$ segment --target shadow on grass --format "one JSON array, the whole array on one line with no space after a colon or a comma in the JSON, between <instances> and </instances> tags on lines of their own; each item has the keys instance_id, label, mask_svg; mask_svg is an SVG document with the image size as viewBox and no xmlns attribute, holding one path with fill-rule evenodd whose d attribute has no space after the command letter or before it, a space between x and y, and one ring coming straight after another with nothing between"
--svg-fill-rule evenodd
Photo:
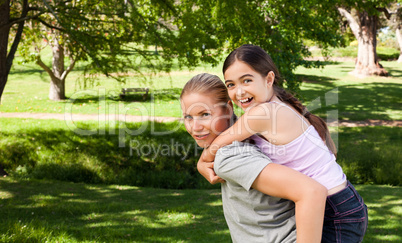
<instances>
[{"instance_id":1,"label":"shadow on grass","mask_svg":"<svg viewBox=\"0 0 402 243\"><path fill-rule=\"evenodd\" d=\"M397 83L384 82L362 83L351 83L346 85L338 86L331 82L333 80L323 76L300 76L308 83L314 83L314 86L310 87L306 90L302 90L300 93L304 99L306 104L320 97L321 101L318 108L310 111L326 119L327 115L327 112L333 110L338 110L339 119L362 120L370 119L389 120L394 120L396 119L391 111L400 111L402 91L402 86ZM337 95L337 101L331 105L327 105L326 95L332 92Z\"/></svg>"},{"instance_id":2,"label":"shadow on grass","mask_svg":"<svg viewBox=\"0 0 402 243\"><path fill-rule=\"evenodd\" d=\"M336 87L335 83L332 82L336 81L336 79L325 76L314 75L310 75L298 74L297 76L302 82L309 83L319 84L323 86L323 87L327 87L331 88Z\"/></svg>"},{"instance_id":3,"label":"shadow on grass","mask_svg":"<svg viewBox=\"0 0 402 243\"><path fill-rule=\"evenodd\" d=\"M7 195L2 201L0 215L2 219L0 231L3 236L8 236L13 242L29 240L33 242L42 242L46 236L48 241L55 241L80 242L84 241L103 242L199 242L229 242L230 238L223 215L219 190L183 190L179 191L118 186L98 186L82 184L64 183L53 181L15 181L8 179L0 179L0 193Z\"/></svg>"},{"instance_id":4,"label":"shadow on grass","mask_svg":"<svg viewBox=\"0 0 402 243\"><path fill-rule=\"evenodd\" d=\"M402 202L402 189L389 186L381 186L368 185L364 186L356 186L357 191L361 194L368 208L369 218L369 223L367 232L363 242L401 242L402 238L401 236L402 226L401 222L402 214L400 206Z\"/></svg>"},{"instance_id":5,"label":"shadow on grass","mask_svg":"<svg viewBox=\"0 0 402 243\"><path fill-rule=\"evenodd\" d=\"M100 91L92 90L82 91L67 99L67 103L92 103L97 104L104 99L111 101L119 102L123 102L123 104L128 104L134 102L150 103L156 101L156 100L161 101L176 101L179 99L182 88L171 88L169 89L160 89L150 90L147 97L144 97L144 93L139 92L134 94L128 94L123 97L120 96L120 90L112 90L108 92L105 97L99 96ZM73 97L77 95L79 97ZM95 93L97 95L92 95Z\"/></svg>"},{"instance_id":6,"label":"shadow on grass","mask_svg":"<svg viewBox=\"0 0 402 243\"><path fill-rule=\"evenodd\" d=\"M398 77L398 78L402 77L402 70L398 69L386 68L386 69L389 73L390 76L394 77Z\"/></svg>"}]
</instances>

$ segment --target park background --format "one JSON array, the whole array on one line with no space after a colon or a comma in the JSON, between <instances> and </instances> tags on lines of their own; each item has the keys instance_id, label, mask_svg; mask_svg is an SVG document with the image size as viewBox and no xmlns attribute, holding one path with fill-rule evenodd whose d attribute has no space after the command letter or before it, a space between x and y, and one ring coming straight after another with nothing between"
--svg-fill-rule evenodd
<instances>
[{"instance_id":1,"label":"park background","mask_svg":"<svg viewBox=\"0 0 402 243\"><path fill-rule=\"evenodd\" d=\"M378 16L373 70L364 74L355 63L361 56L361 45L348 24L348 17L341 18L340 11L320 10L330 5L335 6L333 1L307 2L298 7L291 1L280 1L266 5L234 1L217 4L207 1L171 3L168 11L164 1L118 2L117 8L109 1L91 7L91 1L71 2L74 6L64 13L59 1L51 2L14 1L11 6L9 23L13 23L8 36L7 61L13 51L12 41L18 38L20 21L15 20L24 14L25 3L32 9L44 9L25 16L19 44L5 80L0 104L0 227L0 242L230 242L230 236L223 216L219 185L211 185L197 173L195 165L201 152L182 125L179 97L182 87L193 76L202 72L214 73L222 78L221 67L224 57L239 44L250 43L261 45L272 55L287 83L286 88L295 91L309 110L329 121L331 133L339 150L338 161L369 207L369 228L364 242L401 242L402 186L401 143L401 103L402 63L397 61L401 53L397 38L401 19L388 18L384 11L366 11L368 16ZM386 8L390 16L400 13L398 1L372 1L377 9ZM150 94L146 97L141 93L120 97L122 88L141 88L150 87ZM355 9L347 5L347 1L337 1L356 18L367 6ZM239 9L235 18L223 19L224 15ZM76 32L67 30L67 24L77 24ZM261 11L263 20L250 14ZM220 33L218 22L227 33ZM291 12L298 12L301 16L296 18ZM94 18L101 11L104 17ZM250 18L255 26L248 26ZM65 92L54 92L61 87ZM75 16L75 7L81 11ZM275 10L281 3L285 7ZM316 23L320 28L311 28ZM35 18L35 13L43 17ZM177 18L181 21L168 21Z\"/></svg>"}]
</instances>

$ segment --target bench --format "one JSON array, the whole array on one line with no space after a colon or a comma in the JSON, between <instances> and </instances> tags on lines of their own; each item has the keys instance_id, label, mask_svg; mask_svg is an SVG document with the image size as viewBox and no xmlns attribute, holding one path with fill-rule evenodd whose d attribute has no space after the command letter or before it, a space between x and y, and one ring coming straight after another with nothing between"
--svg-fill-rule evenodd
<instances>
[{"instance_id":1,"label":"bench","mask_svg":"<svg viewBox=\"0 0 402 243\"><path fill-rule=\"evenodd\" d=\"M127 95L125 94L134 93L144 93L143 95L143 99L146 100L148 96L149 89L148 87L146 88L122 88L121 92L123 92L120 94L120 98L123 98Z\"/></svg>"}]
</instances>

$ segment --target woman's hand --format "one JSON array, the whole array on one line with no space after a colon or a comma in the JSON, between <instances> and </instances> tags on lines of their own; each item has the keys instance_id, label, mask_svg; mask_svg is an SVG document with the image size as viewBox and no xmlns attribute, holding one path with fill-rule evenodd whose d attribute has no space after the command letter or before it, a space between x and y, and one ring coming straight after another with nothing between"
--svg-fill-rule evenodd
<instances>
[{"instance_id":1,"label":"woman's hand","mask_svg":"<svg viewBox=\"0 0 402 243\"><path fill-rule=\"evenodd\" d=\"M223 183L226 181L224 180L218 176L216 174L213 168L214 164L213 162L206 162L202 160L202 155L197 164L197 169L202 176L209 182L212 184Z\"/></svg>"}]
</instances>

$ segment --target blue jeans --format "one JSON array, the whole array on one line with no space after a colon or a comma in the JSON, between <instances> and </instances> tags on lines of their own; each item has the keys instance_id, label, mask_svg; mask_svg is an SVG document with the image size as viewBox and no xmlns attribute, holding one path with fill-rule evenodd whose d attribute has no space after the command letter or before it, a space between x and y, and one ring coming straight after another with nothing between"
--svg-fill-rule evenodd
<instances>
[{"instance_id":1,"label":"blue jeans","mask_svg":"<svg viewBox=\"0 0 402 243\"><path fill-rule=\"evenodd\" d=\"M362 242L364 236L366 232L368 224L368 219L367 208L362 198L357 192L351 183L348 181L346 188L341 191L327 197L326 204L323 229L322 242L353 243Z\"/></svg>"}]
</instances>

